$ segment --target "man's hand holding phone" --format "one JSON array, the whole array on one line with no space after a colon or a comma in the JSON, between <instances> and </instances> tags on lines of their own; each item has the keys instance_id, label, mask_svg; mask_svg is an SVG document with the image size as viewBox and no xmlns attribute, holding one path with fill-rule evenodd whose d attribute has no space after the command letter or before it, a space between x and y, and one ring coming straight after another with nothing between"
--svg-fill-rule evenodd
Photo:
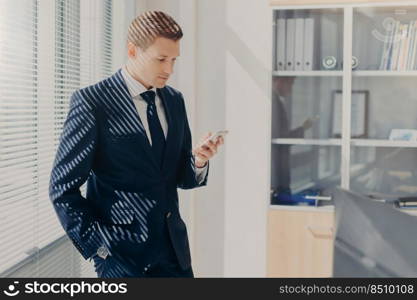
<instances>
[{"instance_id":1,"label":"man's hand holding phone","mask_svg":"<svg viewBox=\"0 0 417 300\"><path fill-rule=\"evenodd\" d=\"M195 157L195 165L200 168L204 167L209 159L210 159L216 154L218 150L218 146L223 145L224 143L224 136L229 132L225 131L219 131L214 134L210 132L203 137L195 148L194 147L193 153Z\"/></svg>"}]
</instances>

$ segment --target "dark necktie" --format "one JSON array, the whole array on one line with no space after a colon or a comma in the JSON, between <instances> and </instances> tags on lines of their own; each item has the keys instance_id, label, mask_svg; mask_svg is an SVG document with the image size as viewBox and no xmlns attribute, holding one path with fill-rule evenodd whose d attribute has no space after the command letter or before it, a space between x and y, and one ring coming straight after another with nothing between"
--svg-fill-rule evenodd
<instances>
[{"instance_id":1,"label":"dark necktie","mask_svg":"<svg viewBox=\"0 0 417 300\"><path fill-rule=\"evenodd\" d=\"M155 102L155 91L147 91L140 94L143 99L147 102L147 116L148 124L152 142L152 149L154 154L156 158L159 163L160 167L162 167L163 158L165 147L165 138L163 130L159 119L157 113Z\"/></svg>"}]
</instances>

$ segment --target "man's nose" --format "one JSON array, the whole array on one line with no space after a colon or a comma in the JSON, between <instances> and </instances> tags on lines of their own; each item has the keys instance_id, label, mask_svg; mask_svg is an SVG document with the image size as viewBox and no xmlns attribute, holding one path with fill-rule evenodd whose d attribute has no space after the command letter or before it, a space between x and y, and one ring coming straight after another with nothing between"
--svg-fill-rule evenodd
<instances>
[{"instance_id":1,"label":"man's nose","mask_svg":"<svg viewBox=\"0 0 417 300\"><path fill-rule=\"evenodd\" d=\"M169 76L173 71L173 64L169 63L168 63L164 66L163 73L167 76Z\"/></svg>"}]
</instances>

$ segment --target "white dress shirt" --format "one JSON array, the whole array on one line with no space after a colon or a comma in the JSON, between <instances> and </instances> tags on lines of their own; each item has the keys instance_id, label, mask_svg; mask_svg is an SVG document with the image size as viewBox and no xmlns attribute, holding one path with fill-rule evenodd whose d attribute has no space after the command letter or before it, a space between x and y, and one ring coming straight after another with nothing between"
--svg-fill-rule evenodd
<instances>
[{"instance_id":1,"label":"white dress shirt","mask_svg":"<svg viewBox=\"0 0 417 300\"><path fill-rule=\"evenodd\" d=\"M156 92L155 86L148 90L139 82L133 78L127 70L125 64L122 68L121 73L125 81L130 94L133 100L141 121L143 125L150 143L152 146L152 141L148 123L147 118L147 103L140 95L141 93L152 90L156 93L155 99L155 103L158 117L160 121L164 134L165 138L167 137L168 125L163 104L161 100ZM207 172L207 164L201 168L197 167L195 168L198 181L200 184L204 179Z\"/></svg>"}]
</instances>

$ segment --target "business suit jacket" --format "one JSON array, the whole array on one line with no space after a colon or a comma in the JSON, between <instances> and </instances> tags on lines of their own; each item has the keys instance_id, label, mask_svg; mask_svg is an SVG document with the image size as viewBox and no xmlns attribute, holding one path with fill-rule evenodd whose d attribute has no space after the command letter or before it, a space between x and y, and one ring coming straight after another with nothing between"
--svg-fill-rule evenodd
<instances>
[{"instance_id":1,"label":"business suit jacket","mask_svg":"<svg viewBox=\"0 0 417 300\"><path fill-rule=\"evenodd\" d=\"M61 224L75 246L85 259L94 258L96 263L101 264L97 268L100 277L123 277L140 276L157 263L172 259L172 248L181 267L184 271L192 266L186 227L179 213L177 188L188 189L206 185L208 172L202 182L198 183L195 170L194 157L192 153L192 140L183 97L180 92L168 86L157 90L164 105L168 126L164 159L161 167L154 156L145 131L123 78L120 68L115 74L94 85L75 91L71 97L68 115L64 125L50 177L49 195ZM97 257L97 250L103 248L111 254L103 259ZM81 195L79 188L87 180L86 198Z\"/></svg>"}]
</instances>

